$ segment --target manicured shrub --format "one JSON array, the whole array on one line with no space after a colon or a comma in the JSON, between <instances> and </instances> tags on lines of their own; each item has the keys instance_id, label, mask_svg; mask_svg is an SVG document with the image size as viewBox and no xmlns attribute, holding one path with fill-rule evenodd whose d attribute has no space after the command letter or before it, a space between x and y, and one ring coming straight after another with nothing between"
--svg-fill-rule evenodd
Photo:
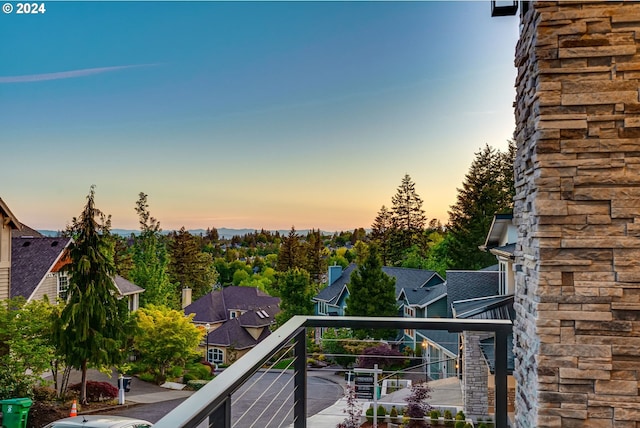
<instances>
[{"instance_id":1,"label":"manicured shrub","mask_svg":"<svg viewBox=\"0 0 640 428\"><path fill-rule=\"evenodd\" d=\"M466 416L462 410L458 411L458 412L455 417L456 420L460 420L462 421L466 420Z\"/></svg>"},{"instance_id":2,"label":"manicured shrub","mask_svg":"<svg viewBox=\"0 0 640 428\"><path fill-rule=\"evenodd\" d=\"M454 422L452 412L449 410L445 410L444 413L444 425L447 427L454 427Z\"/></svg>"},{"instance_id":3,"label":"manicured shrub","mask_svg":"<svg viewBox=\"0 0 640 428\"><path fill-rule=\"evenodd\" d=\"M373 421L373 416L374 410L372 405L370 405L370 407L366 410L365 415L368 422L372 423Z\"/></svg>"},{"instance_id":4,"label":"manicured shrub","mask_svg":"<svg viewBox=\"0 0 640 428\"><path fill-rule=\"evenodd\" d=\"M432 425L438 425L439 423L439 418L441 415L440 411L436 409L430 411L430 417Z\"/></svg>"},{"instance_id":5,"label":"manicured shrub","mask_svg":"<svg viewBox=\"0 0 640 428\"><path fill-rule=\"evenodd\" d=\"M87 394L87 400L91 402L97 402L109 400L114 399L118 397L118 389L113 385L107 382L88 381L86 382ZM69 390L79 394L81 388L81 384L77 383L69 386Z\"/></svg>"},{"instance_id":6,"label":"manicured shrub","mask_svg":"<svg viewBox=\"0 0 640 428\"><path fill-rule=\"evenodd\" d=\"M389 413L390 418L392 422L396 422L398 418L398 412L395 406L392 406L392 407Z\"/></svg>"},{"instance_id":7,"label":"manicured shrub","mask_svg":"<svg viewBox=\"0 0 640 428\"><path fill-rule=\"evenodd\" d=\"M42 386L35 386L33 389L33 399L36 401L46 402L47 401L54 401L57 397L56 390L50 387Z\"/></svg>"},{"instance_id":8,"label":"manicured shrub","mask_svg":"<svg viewBox=\"0 0 640 428\"><path fill-rule=\"evenodd\" d=\"M464 428L465 424L466 424L465 421L461 420L456 420L454 428Z\"/></svg>"},{"instance_id":9,"label":"manicured shrub","mask_svg":"<svg viewBox=\"0 0 640 428\"><path fill-rule=\"evenodd\" d=\"M379 405L377 409L377 418L379 422L383 421L385 419L386 415L386 410L384 406L383 405Z\"/></svg>"}]
</instances>

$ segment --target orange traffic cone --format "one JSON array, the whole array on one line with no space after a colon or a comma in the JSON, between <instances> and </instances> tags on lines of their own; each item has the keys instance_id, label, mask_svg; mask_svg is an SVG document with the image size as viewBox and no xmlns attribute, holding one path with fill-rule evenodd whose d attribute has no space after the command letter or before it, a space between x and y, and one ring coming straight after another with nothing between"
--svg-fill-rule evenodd
<instances>
[{"instance_id":1,"label":"orange traffic cone","mask_svg":"<svg viewBox=\"0 0 640 428\"><path fill-rule=\"evenodd\" d=\"M76 400L73 400L73 402L70 413L70 417L78 416L77 415L77 407Z\"/></svg>"}]
</instances>

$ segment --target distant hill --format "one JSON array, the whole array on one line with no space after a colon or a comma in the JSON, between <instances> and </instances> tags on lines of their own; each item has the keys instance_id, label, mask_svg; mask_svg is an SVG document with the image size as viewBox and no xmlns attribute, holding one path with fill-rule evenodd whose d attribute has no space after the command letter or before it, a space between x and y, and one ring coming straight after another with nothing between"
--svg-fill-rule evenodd
<instances>
[{"instance_id":1,"label":"distant hill","mask_svg":"<svg viewBox=\"0 0 640 428\"><path fill-rule=\"evenodd\" d=\"M261 229L241 229L217 228L218 234L221 239L229 239L236 235L245 235ZM140 231L137 229L133 230L125 229L112 229L111 232L118 235L127 237L132 235L137 235ZM53 237L58 236L60 231L46 230L39 230L37 231L46 236ZM190 229L189 232L193 235L206 235L206 229ZM303 230L297 230L298 235L305 235L309 232L308 228ZM286 235L289 233L289 229L285 230L277 230L282 235ZM323 235L332 234L335 232L321 231ZM164 235L172 231L163 230ZM270 230L270 232L276 232L276 230Z\"/></svg>"}]
</instances>

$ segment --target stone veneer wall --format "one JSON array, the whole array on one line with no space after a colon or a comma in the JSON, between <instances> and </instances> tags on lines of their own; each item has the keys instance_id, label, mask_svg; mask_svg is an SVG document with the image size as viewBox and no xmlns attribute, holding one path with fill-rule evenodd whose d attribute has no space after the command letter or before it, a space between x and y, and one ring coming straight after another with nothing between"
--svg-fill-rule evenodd
<instances>
[{"instance_id":1,"label":"stone veneer wall","mask_svg":"<svg viewBox=\"0 0 640 428\"><path fill-rule=\"evenodd\" d=\"M516 401L516 427L640 427L640 397L638 393L640 370L640 104L638 91L640 83L640 3L605 1L565 2L535 2L522 19L520 40L516 49L517 82L516 123L517 158L515 166L516 182L515 219L519 234L516 252L515 340L517 394Z\"/></svg>"},{"instance_id":2,"label":"stone veneer wall","mask_svg":"<svg viewBox=\"0 0 640 428\"><path fill-rule=\"evenodd\" d=\"M480 416L484 417L488 415L488 369L480 347L480 334L466 331L463 334L463 402L464 410L467 415Z\"/></svg>"}]
</instances>

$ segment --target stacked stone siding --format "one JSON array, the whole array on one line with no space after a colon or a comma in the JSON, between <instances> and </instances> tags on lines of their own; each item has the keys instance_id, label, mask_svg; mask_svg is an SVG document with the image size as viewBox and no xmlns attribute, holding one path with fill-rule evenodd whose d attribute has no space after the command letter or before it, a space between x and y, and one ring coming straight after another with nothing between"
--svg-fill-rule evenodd
<instances>
[{"instance_id":1,"label":"stacked stone siding","mask_svg":"<svg viewBox=\"0 0 640 428\"><path fill-rule=\"evenodd\" d=\"M517 158L515 166L516 192L514 215L519 234L516 252L517 261L515 308L518 316L514 324L517 427L557 427L640 428L640 202L640 3L605 1L535 2L522 18L520 40L516 49L517 82L516 123Z\"/></svg>"},{"instance_id":2,"label":"stacked stone siding","mask_svg":"<svg viewBox=\"0 0 640 428\"><path fill-rule=\"evenodd\" d=\"M488 368L483 356L480 346L480 333L468 332L463 332L463 370L464 374L463 381L463 403L466 414L476 416L488 416Z\"/></svg>"}]
</instances>

